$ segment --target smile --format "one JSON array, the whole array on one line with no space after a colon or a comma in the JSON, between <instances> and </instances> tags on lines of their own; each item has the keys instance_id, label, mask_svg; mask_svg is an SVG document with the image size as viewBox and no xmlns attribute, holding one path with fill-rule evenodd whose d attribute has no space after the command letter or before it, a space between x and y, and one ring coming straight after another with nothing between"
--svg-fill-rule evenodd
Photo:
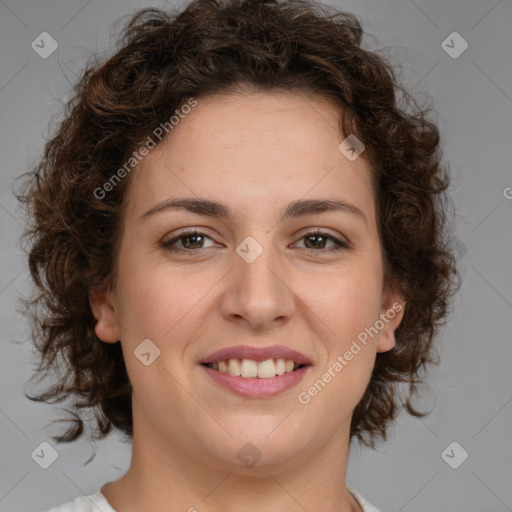
<instances>
[{"instance_id":1,"label":"smile","mask_svg":"<svg viewBox=\"0 0 512 512\"><path fill-rule=\"evenodd\" d=\"M206 364L206 366L221 373L228 374L234 377L240 377L246 379L252 378L265 379L269 379L292 372L304 366L292 360L280 358L276 359L270 358L260 362L250 359L242 359L232 358L227 360L223 360L213 363Z\"/></svg>"},{"instance_id":2,"label":"smile","mask_svg":"<svg viewBox=\"0 0 512 512\"><path fill-rule=\"evenodd\" d=\"M249 345L240 345L220 349L199 361L199 367L219 386L243 397L260 398L275 396L297 385L312 366L313 362L307 355L282 345L261 346Z\"/></svg>"}]
</instances>

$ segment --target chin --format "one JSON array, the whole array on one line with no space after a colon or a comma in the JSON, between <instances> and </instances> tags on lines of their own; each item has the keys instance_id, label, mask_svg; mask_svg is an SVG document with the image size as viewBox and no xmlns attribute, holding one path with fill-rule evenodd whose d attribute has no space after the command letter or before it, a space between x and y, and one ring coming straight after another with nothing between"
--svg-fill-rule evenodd
<instances>
[{"instance_id":1,"label":"chin","mask_svg":"<svg viewBox=\"0 0 512 512\"><path fill-rule=\"evenodd\" d=\"M208 452L213 460L217 461L224 469L243 474L255 476L261 471L262 476L268 476L266 471L273 467L286 467L289 463L292 467L296 462L298 457L304 456L303 448L311 445L312 440L303 438L303 433L299 439L296 434L300 434L300 429L296 427L290 429L290 424L286 429L284 425L278 426L283 417L271 422L266 421L261 425L252 424L250 428L238 425L232 429L227 426L227 431L244 433L231 437L226 435L217 441L208 436L203 453Z\"/></svg>"}]
</instances>

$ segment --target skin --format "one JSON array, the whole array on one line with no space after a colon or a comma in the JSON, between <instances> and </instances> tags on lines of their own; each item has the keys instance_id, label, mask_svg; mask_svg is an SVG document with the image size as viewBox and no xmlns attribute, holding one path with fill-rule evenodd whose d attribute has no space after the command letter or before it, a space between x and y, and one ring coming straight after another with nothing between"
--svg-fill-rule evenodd
<instances>
[{"instance_id":1,"label":"skin","mask_svg":"<svg viewBox=\"0 0 512 512\"><path fill-rule=\"evenodd\" d=\"M119 249L117 277L107 293L90 297L98 337L109 344L120 341L133 390L133 457L128 473L102 490L115 510L172 510L224 511L247 510L283 511L355 511L362 510L345 487L351 417L368 384L377 352L392 350L403 309L306 405L299 403L297 394L308 389L350 347L353 340L395 304L405 304L392 289L383 289L383 265L369 164L361 157L351 162L337 149L342 139L339 108L328 99L315 94L248 92L199 98L198 103L161 144L150 152L132 172L123 210L124 229ZM300 384L272 398L243 398L215 384L199 365L201 358L217 350L241 344L265 346L281 344L306 354L314 363ZM213 218L182 210L168 210L140 219L144 212L170 198L201 197L226 203L235 214L232 220ZM282 211L291 201L302 199L341 199L361 209L367 221L344 211L323 212L279 221ZM187 256L161 246L182 232L195 227L208 236L202 241L182 239L173 246L197 251ZM160 356L147 367L132 354L142 340L149 338L160 350ZM248 235L254 238L264 250L253 263L247 263L235 250ZM316 242L304 236L317 228L349 244L349 248L330 252L333 242ZM247 468L236 454L249 441L262 453L258 464Z\"/></svg>"}]
</instances>

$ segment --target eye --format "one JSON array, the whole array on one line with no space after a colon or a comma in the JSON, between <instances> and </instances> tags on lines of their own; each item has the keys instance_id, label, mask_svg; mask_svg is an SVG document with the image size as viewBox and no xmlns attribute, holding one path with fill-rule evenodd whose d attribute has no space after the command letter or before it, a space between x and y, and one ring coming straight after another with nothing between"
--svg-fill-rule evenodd
<instances>
[{"instance_id":1,"label":"eye","mask_svg":"<svg viewBox=\"0 0 512 512\"><path fill-rule=\"evenodd\" d=\"M324 252L337 251L349 248L348 244L324 232L320 231L314 231L306 234L302 236L300 240L305 240L305 249L312 252L317 252L322 251ZM330 248L326 248L327 241L333 244Z\"/></svg>"},{"instance_id":2,"label":"eye","mask_svg":"<svg viewBox=\"0 0 512 512\"><path fill-rule=\"evenodd\" d=\"M162 244L164 248L171 251L182 252L193 252L196 250L205 248L203 245L206 238L212 240L211 238L202 232L195 230L191 231L182 233L178 236L170 240L164 241ZM181 243L182 247L174 247L178 242Z\"/></svg>"},{"instance_id":3,"label":"eye","mask_svg":"<svg viewBox=\"0 0 512 512\"><path fill-rule=\"evenodd\" d=\"M202 232L197 230L183 232L178 236L166 241L162 242L162 246L167 250L175 252L181 252L190 253L207 248L204 245L206 239L213 241L211 237ZM304 249L311 252L326 252L337 251L350 248L348 244L322 231L313 231L302 236L300 239L305 241L305 245ZM330 242L332 247L325 247Z\"/></svg>"}]
</instances>

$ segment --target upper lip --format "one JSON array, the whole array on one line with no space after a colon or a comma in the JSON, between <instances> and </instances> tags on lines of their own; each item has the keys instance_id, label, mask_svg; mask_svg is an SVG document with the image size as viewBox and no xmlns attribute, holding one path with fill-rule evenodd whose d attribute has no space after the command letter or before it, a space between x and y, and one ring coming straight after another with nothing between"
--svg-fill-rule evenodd
<instances>
[{"instance_id":1,"label":"upper lip","mask_svg":"<svg viewBox=\"0 0 512 512\"><path fill-rule=\"evenodd\" d=\"M276 345L264 347L258 346L239 345L218 350L209 355L202 360L200 364L208 364L231 359L248 359L256 361L262 361L270 359L281 359L291 360L298 364L311 365L311 360L305 355L297 351L281 345Z\"/></svg>"}]
</instances>

